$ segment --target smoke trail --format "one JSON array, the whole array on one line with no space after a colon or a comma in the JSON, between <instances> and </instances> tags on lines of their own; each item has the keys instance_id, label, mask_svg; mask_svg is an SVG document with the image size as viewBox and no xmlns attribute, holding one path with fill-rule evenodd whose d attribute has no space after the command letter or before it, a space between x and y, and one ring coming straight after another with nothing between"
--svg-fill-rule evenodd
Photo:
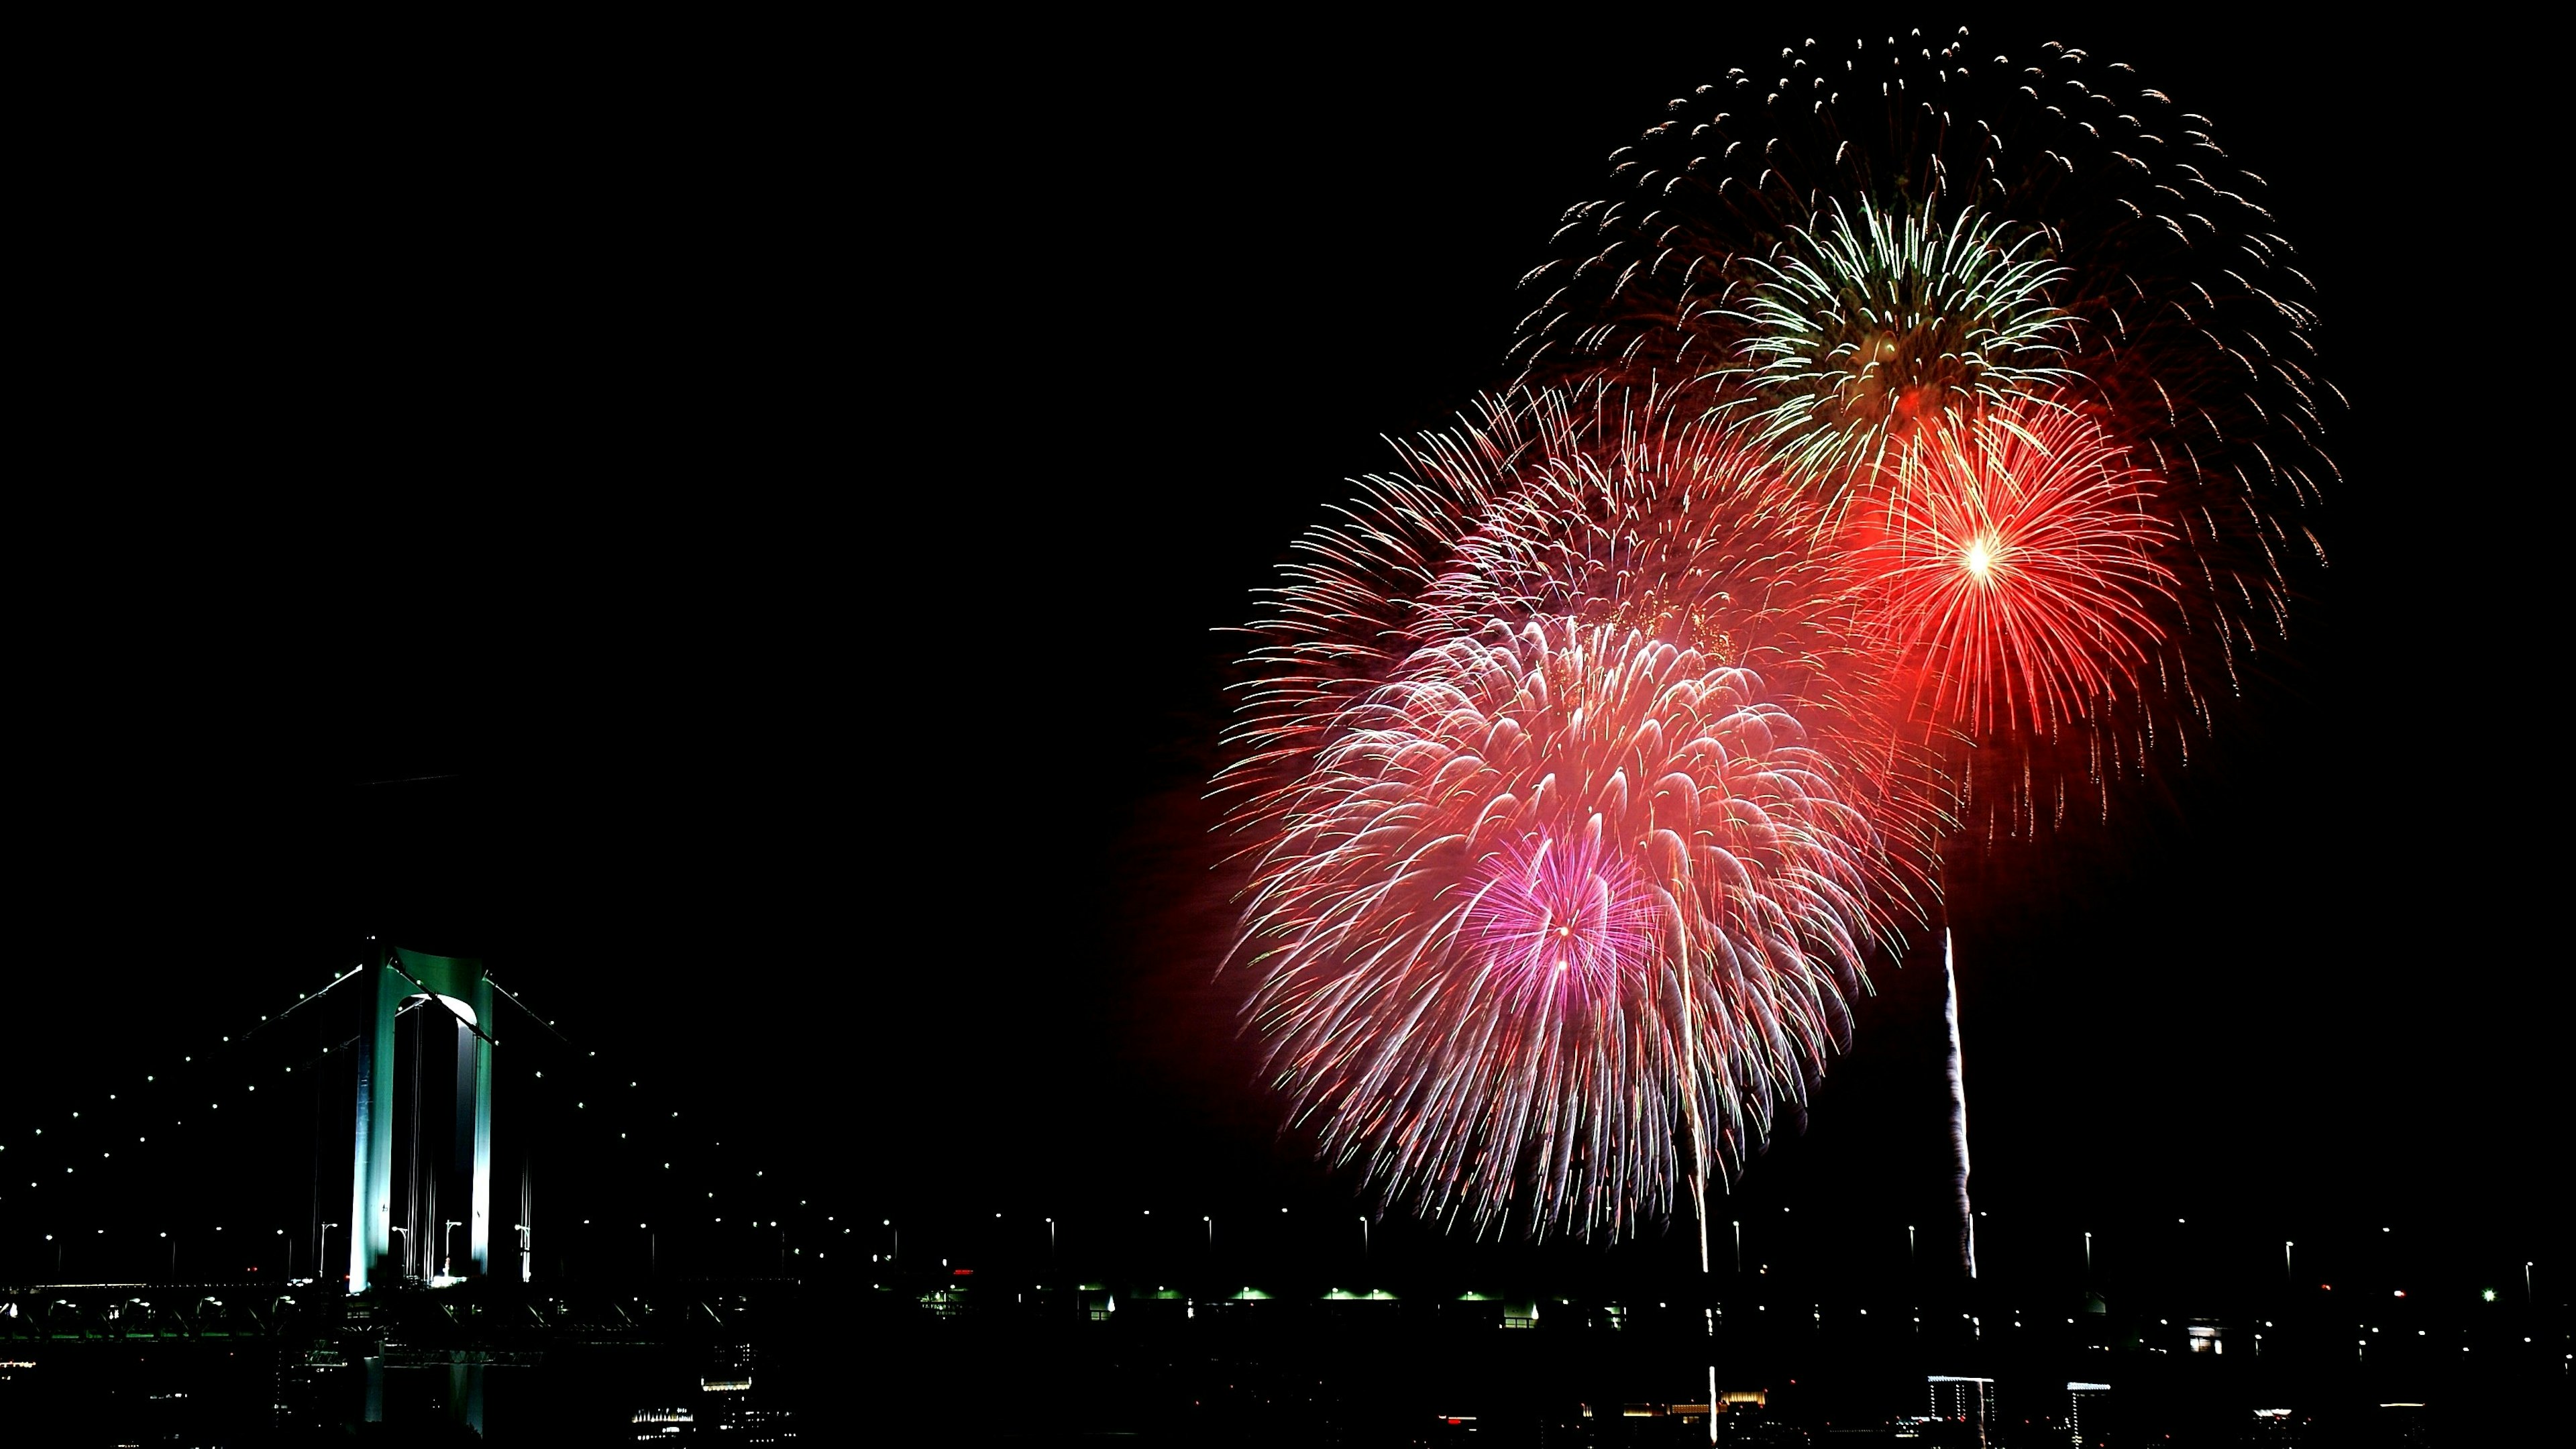
<instances>
[{"instance_id":1,"label":"smoke trail","mask_svg":"<svg viewBox=\"0 0 2576 1449\"><path fill-rule=\"evenodd\" d=\"M1977 1277L1973 1217L1968 1186L1970 1171L1957 990L1951 934L1944 928L1944 965L1946 994L1944 1016L1947 1037L1946 1074L1950 1104L1951 1139L1960 1259L1969 1278Z\"/></svg>"}]
</instances>

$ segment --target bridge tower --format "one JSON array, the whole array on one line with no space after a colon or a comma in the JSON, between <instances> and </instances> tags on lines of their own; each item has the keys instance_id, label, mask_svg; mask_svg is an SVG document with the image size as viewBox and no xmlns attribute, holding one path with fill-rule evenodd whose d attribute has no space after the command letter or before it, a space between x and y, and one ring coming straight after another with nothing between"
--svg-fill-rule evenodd
<instances>
[{"instance_id":1,"label":"bridge tower","mask_svg":"<svg viewBox=\"0 0 2576 1449\"><path fill-rule=\"evenodd\" d=\"M488 1273L490 1240L493 991L480 960L436 955L397 948L378 948L356 982L362 1019L357 1043L352 1191L349 1225L349 1292L365 1292L372 1278L389 1272L393 1259L391 1200L393 1186L396 1017L404 1003L416 997L431 997L419 1008L464 1024L455 1052L455 1165L470 1182L469 1220L471 1273ZM415 1069L429 1074L432 1063L423 1059ZM424 1074L424 1085L438 1080Z\"/></svg>"}]
</instances>

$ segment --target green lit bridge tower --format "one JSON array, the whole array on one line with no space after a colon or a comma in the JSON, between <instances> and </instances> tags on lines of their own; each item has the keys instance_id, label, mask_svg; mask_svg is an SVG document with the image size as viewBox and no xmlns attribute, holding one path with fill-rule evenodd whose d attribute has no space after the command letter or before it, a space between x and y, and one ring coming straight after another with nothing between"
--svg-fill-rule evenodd
<instances>
[{"instance_id":1,"label":"green lit bridge tower","mask_svg":"<svg viewBox=\"0 0 2576 1449\"><path fill-rule=\"evenodd\" d=\"M392 1216L396 1023L405 1002L426 998L419 1009L443 1011L466 1029L457 1035L454 1066L454 1165L457 1177L469 1182L470 1273L482 1277L489 1271L492 1140L493 991L480 960L440 956L398 948L380 948L355 981L362 1015L356 1049L353 1175L349 1228L349 1292L364 1293L373 1277L388 1273L394 1261ZM432 1064L424 1058L415 1068L427 1083Z\"/></svg>"}]
</instances>

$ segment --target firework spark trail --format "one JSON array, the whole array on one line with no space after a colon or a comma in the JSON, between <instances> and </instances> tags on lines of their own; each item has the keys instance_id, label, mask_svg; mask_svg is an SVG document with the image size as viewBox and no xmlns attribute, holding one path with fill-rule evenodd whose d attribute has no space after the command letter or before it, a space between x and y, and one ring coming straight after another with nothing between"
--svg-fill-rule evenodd
<instances>
[{"instance_id":1,"label":"firework spark trail","mask_svg":"<svg viewBox=\"0 0 2576 1449\"><path fill-rule=\"evenodd\" d=\"M1773 389L1803 395L1866 335L1898 343L1892 378L1958 393L2075 389L2104 404L2126 439L2160 456L2159 470L2197 489L2311 499L2331 466L2316 448L2320 410L2341 400L2314 372L2309 284L2258 196L2266 183L2237 167L2210 137L2211 125L2140 82L2131 68L2053 44L2015 59L1976 52L1963 30L1954 39L1796 46L1762 74L1739 69L1670 103L1668 117L1612 155L1614 195L1569 210L1552 259L1523 280L1540 301L1523 326L1514 356L1530 380L1612 371Z\"/></svg>"},{"instance_id":2,"label":"firework spark trail","mask_svg":"<svg viewBox=\"0 0 2576 1449\"><path fill-rule=\"evenodd\" d=\"M2172 534L2147 508L2148 486L2094 421L2066 409L2025 404L1992 410L1971 424L1948 420L1927 424L1893 447L1873 486L1875 496L1858 505L1853 551L1868 603L1864 627L1892 657L1891 675L1913 681L1918 710L1971 736L1988 738L2018 728L2038 735L2131 693L2162 635L2155 606L2167 602L2175 581L2154 556Z\"/></svg>"},{"instance_id":3,"label":"firework spark trail","mask_svg":"<svg viewBox=\"0 0 2576 1449\"><path fill-rule=\"evenodd\" d=\"M2049 403L2093 416L2156 484L2141 495L2170 536L2159 549L2175 586L2138 597L2156 624L2133 687L2094 694L2088 715L1994 748L1954 754L1952 812L1980 811L1989 833L2034 833L2045 795L2078 780L2108 801L2106 778L2215 725L2215 696L2238 692L2262 637L2286 631L2289 555L2324 551L2296 513L2316 506L2335 468L2322 449L2323 419L2344 400L2317 372L2310 284L2262 197L2268 185L2229 159L2212 127L2122 66L2055 43L2010 58L1976 48L1964 32L1791 46L1760 71L1738 69L1671 102L1663 119L1613 154L1610 194L1567 211L1548 260L1522 280L1534 303L1512 351L1524 382L1596 377L1685 389L1774 451L1784 469L1829 497L1843 497L1913 426L1930 419L1962 424L2019 400Z\"/></svg>"},{"instance_id":4,"label":"firework spark trail","mask_svg":"<svg viewBox=\"0 0 2576 1449\"><path fill-rule=\"evenodd\" d=\"M1837 493L1881 463L1889 444L1917 424L2060 389L2081 379L2062 364L2077 335L2075 321L2049 300L2066 271L2045 259L2038 231L1964 210L1944 229L1929 209L1915 216L1885 215L1864 200L1848 212L1837 198L1813 227L1799 226L1773 258L1748 261L1749 284L1741 304L1713 309L1706 321L1732 324L1738 334L1734 354L1711 357L1698 381L1716 385L1715 415L1733 418L1792 475Z\"/></svg>"},{"instance_id":5,"label":"firework spark trail","mask_svg":"<svg viewBox=\"0 0 2576 1449\"><path fill-rule=\"evenodd\" d=\"M1310 540L1309 561L1274 600L1264 681L1248 692L1236 820L1256 841L1239 955L1258 967L1253 1016L1286 1092L1327 1148L1421 1208L1498 1224L1519 1204L1533 1226L1623 1229L1742 1160L1843 1040L1868 951L1893 939L1891 903L1907 899L1855 734L1811 733L1806 716L1835 714L1744 662L1824 685L1845 676L1819 655L1848 631L1848 582L1808 571L1798 550L1812 534L1754 463L1713 450L1714 434L1667 429L1651 399L1624 410L1594 396L1531 395L1490 411L1482 428L1417 444L1406 478L1372 480L1375 500Z\"/></svg>"},{"instance_id":6,"label":"firework spark trail","mask_svg":"<svg viewBox=\"0 0 2576 1449\"><path fill-rule=\"evenodd\" d=\"M1863 602L1850 558L1820 545L1822 509L1720 429L1683 415L1661 397L1588 389L1525 391L1487 400L1463 427L1401 444L1404 471L1360 480L1362 495L1300 541L1284 587L1268 591L1230 743L1239 753L1219 783L1239 793L1238 825L1261 818L1264 793L1298 777L1347 710L1415 650L1505 623L1560 616L1635 626L1761 676L1781 698L1795 698L1801 723L1853 773L1843 783L1868 795L1906 774L1883 715L1879 654L1858 626ZM1922 803L1869 801L1892 842L1928 839Z\"/></svg>"},{"instance_id":7,"label":"firework spark trail","mask_svg":"<svg viewBox=\"0 0 2576 1449\"><path fill-rule=\"evenodd\" d=\"M1735 1159L1783 1101L1797 1101L1849 1027L1844 995L1861 984L1875 846L1866 820L1838 797L1833 772L1753 675L1631 630L1555 619L1430 649L1366 704L1286 805L1281 839L1261 860L1248 917L1265 976L1253 1011L1301 1113L1318 1113L1326 1147L1433 1211L1461 1202L1480 1220L1500 1219L1525 1172L1537 1218L1621 1227L1639 1211L1668 1209L1683 1174L1672 1131L1685 1112L1712 1124L1711 1157Z\"/></svg>"},{"instance_id":8,"label":"firework spark trail","mask_svg":"<svg viewBox=\"0 0 2576 1449\"><path fill-rule=\"evenodd\" d=\"M1606 995L1627 987L1626 977L1648 960L1654 946L1656 898L1630 863L1605 848L1597 814L1571 842L1543 835L1533 840L1507 841L1487 859L1479 879L1472 881L1463 934L1484 959L1497 989L1507 998L1529 999L1539 993Z\"/></svg>"}]
</instances>

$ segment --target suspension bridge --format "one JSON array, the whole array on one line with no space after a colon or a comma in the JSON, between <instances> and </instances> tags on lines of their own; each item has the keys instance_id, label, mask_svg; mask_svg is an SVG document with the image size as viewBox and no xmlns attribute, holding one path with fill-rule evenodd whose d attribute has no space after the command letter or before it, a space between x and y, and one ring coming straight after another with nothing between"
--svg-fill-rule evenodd
<instances>
[{"instance_id":1,"label":"suspension bridge","mask_svg":"<svg viewBox=\"0 0 2576 1449\"><path fill-rule=\"evenodd\" d=\"M334 978L155 1062L104 1053L96 1078L21 1095L0 1132L0 1355L14 1371L77 1362L106 1373L110 1349L249 1356L274 1424L382 1419L407 1398L463 1426L484 1427L490 1374L643 1349L688 1366L710 1395L750 1389L752 1342L796 1331L850 1226L766 1165L751 1132L731 1134L701 1083L655 1081L652 1047L621 1054L583 1045L494 978L483 961L370 940Z\"/></svg>"}]
</instances>

